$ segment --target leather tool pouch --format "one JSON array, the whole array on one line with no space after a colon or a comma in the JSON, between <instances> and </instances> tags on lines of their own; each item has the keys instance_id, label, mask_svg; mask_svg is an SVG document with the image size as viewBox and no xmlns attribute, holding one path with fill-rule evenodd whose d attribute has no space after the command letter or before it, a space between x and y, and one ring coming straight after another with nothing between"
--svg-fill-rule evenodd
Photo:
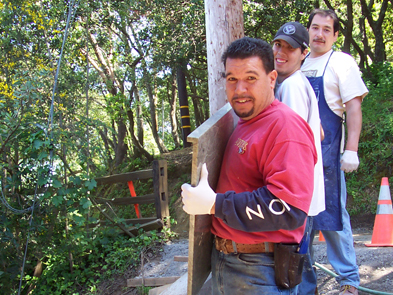
<instances>
[{"instance_id":1,"label":"leather tool pouch","mask_svg":"<svg viewBox=\"0 0 393 295\"><path fill-rule=\"evenodd\" d=\"M275 244L274 253L275 275L275 280L277 285L282 288L292 288L299 284L302 280L302 272L305 258L306 254L296 253L299 246L298 244L283 244L279 243Z\"/></svg>"}]
</instances>

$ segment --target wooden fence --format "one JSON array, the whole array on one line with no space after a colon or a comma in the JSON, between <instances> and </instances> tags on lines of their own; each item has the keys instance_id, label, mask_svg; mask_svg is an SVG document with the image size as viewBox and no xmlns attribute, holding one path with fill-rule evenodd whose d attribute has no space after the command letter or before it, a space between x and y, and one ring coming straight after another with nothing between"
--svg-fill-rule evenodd
<instances>
[{"instance_id":1,"label":"wooden fence","mask_svg":"<svg viewBox=\"0 0 393 295\"><path fill-rule=\"evenodd\" d=\"M139 224L141 228L147 231L163 227L165 218L167 218L166 226L170 225L169 218L167 172L167 160L155 160L153 162L152 169L138 171L121 174L112 175L104 177L96 178L98 188L103 185L110 185L118 183L127 183L131 181L147 179L153 179L152 193L146 195L131 197L126 197L110 199L96 198L95 201L98 204L106 204L112 206L126 205L147 204L154 203L155 205L156 217L146 217L129 219L125 219L124 222L132 227L128 229L134 236L137 232L135 225ZM108 225L108 221L100 221L99 225Z\"/></svg>"}]
</instances>

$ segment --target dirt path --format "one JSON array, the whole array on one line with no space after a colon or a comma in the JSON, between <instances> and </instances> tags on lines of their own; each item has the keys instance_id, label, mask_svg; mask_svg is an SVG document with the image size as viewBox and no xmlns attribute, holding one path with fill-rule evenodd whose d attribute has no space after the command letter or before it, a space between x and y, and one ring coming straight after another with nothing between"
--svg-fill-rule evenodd
<instances>
[{"instance_id":1,"label":"dirt path","mask_svg":"<svg viewBox=\"0 0 393 295\"><path fill-rule=\"evenodd\" d=\"M360 283L361 287L381 292L393 292L393 247L366 247L365 244L369 244L371 242L372 232L357 232L354 229L354 241L355 249L361 282ZM339 286L332 276L319 269L317 270L318 280L318 289L320 295L329 295L338 294L338 290ZM321 265L330 271L334 271L330 264L328 262L326 254L326 243L317 241L314 244L316 251L316 261ZM359 291L359 295L371 294L369 292Z\"/></svg>"}]
</instances>

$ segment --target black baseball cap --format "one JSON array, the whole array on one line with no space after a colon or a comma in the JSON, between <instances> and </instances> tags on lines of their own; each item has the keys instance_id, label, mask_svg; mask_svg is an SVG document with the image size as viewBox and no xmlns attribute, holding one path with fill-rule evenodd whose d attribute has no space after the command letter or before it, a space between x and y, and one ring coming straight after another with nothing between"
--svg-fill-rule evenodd
<instances>
[{"instance_id":1,"label":"black baseball cap","mask_svg":"<svg viewBox=\"0 0 393 295\"><path fill-rule=\"evenodd\" d=\"M277 32L274 38L273 42L280 39L285 41L289 43L293 48L298 48L302 46L303 46L307 48L309 47L309 35L307 30L303 25L298 22L289 22L280 27L280 28Z\"/></svg>"}]
</instances>

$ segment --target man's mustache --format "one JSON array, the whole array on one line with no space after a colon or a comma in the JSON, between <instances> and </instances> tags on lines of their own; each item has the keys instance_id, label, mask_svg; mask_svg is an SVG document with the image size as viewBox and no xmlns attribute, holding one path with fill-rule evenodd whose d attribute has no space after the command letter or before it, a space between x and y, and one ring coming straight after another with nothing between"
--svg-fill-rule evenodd
<instances>
[{"instance_id":1,"label":"man's mustache","mask_svg":"<svg viewBox=\"0 0 393 295\"><path fill-rule=\"evenodd\" d=\"M253 97L248 95L236 95L231 98L233 99L245 99L243 98L248 99L253 99Z\"/></svg>"},{"instance_id":2,"label":"man's mustache","mask_svg":"<svg viewBox=\"0 0 393 295\"><path fill-rule=\"evenodd\" d=\"M325 43L326 42L322 39L316 38L312 40L315 42L321 42Z\"/></svg>"}]
</instances>

